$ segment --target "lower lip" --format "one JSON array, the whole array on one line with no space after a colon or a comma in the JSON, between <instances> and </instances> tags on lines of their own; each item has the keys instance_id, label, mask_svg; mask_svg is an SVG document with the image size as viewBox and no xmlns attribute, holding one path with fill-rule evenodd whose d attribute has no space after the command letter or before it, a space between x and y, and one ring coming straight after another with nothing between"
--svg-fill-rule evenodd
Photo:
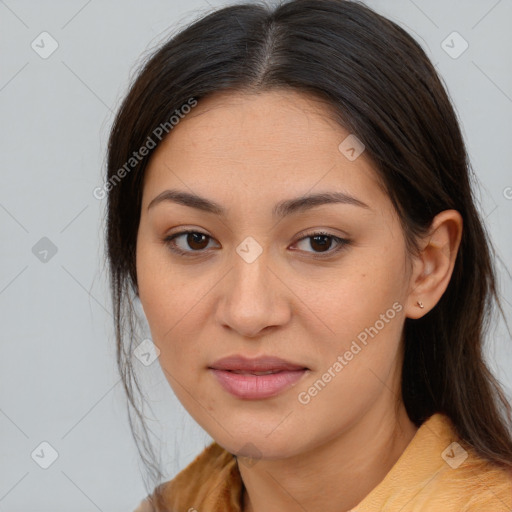
<instances>
[{"instance_id":1,"label":"lower lip","mask_svg":"<svg viewBox=\"0 0 512 512\"><path fill-rule=\"evenodd\" d=\"M262 399L275 396L297 383L303 377L307 371L306 369L291 371L282 371L277 373L262 375L240 374L225 370L211 369L223 388L238 398L247 399Z\"/></svg>"}]
</instances>

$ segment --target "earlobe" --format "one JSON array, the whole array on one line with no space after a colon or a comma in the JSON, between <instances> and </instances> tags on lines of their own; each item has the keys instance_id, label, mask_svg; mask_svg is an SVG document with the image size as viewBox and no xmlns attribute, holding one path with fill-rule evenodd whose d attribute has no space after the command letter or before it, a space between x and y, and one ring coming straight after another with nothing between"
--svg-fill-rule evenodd
<instances>
[{"instance_id":1,"label":"earlobe","mask_svg":"<svg viewBox=\"0 0 512 512\"><path fill-rule=\"evenodd\" d=\"M406 317L414 319L420 318L433 309L444 293L448 285L452 275L462 235L463 221L459 212L455 210L444 210L434 217L429 232L422 241L420 254L415 257L410 283L410 291L405 311Z\"/></svg>"}]
</instances>

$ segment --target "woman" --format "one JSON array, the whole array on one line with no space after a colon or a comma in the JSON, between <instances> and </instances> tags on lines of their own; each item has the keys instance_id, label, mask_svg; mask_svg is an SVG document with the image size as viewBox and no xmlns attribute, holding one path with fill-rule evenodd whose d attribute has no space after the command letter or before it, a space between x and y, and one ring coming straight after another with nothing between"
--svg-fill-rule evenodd
<instances>
[{"instance_id":1,"label":"woman","mask_svg":"<svg viewBox=\"0 0 512 512\"><path fill-rule=\"evenodd\" d=\"M510 511L512 504L511 406L483 360L482 345L493 299L498 304L491 247L471 195L470 166L456 115L436 71L419 45L402 28L359 3L337 0L291 0L273 9L252 3L223 8L195 22L156 51L140 71L115 119L109 142L107 243L116 323L118 361L136 421L144 422L133 387L139 388L131 356L138 343L134 304L140 300L165 377L185 408L215 441L173 480L158 486L137 510L261 511ZM147 442L140 451L158 484L162 476Z\"/></svg>"}]
</instances>

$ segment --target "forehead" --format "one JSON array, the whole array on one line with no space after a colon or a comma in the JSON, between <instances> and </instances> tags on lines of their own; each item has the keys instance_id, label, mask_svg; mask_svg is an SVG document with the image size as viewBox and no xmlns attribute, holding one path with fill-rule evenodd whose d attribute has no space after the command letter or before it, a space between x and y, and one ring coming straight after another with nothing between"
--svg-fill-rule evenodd
<instances>
[{"instance_id":1,"label":"forehead","mask_svg":"<svg viewBox=\"0 0 512 512\"><path fill-rule=\"evenodd\" d=\"M276 199L282 198L283 192L299 194L314 192L315 188L343 190L366 198L365 202L385 201L378 176L370 160L364 152L356 160L350 160L338 147L352 134L336 122L328 104L314 97L297 92L280 90L254 94L226 92L218 93L199 101L198 105L176 125L155 151L147 168L144 183L145 205L152 199L146 196L158 194L165 187L185 186L202 195L210 196L214 193L219 200L227 199L226 193L240 192L248 196L254 195Z\"/></svg>"}]
</instances>

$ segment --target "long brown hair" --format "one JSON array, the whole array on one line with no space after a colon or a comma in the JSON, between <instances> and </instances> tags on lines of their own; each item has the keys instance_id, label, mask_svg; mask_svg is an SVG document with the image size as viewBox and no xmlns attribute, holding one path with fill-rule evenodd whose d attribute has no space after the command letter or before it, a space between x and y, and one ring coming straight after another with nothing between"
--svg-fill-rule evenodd
<instances>
[{"instance_id":1,"label":"long brown hair","mask_svg":"<svg viewBox=\"0 0 512 512\"><path fill-rule=\"evenodd\" d=\"M201 18L158 47L139 71L117 113L109 138L107 179L104 189L108 194L106 241L115 319L118 364L129 401L129 417L140 422L145 438L134 435L141 455L153 475L153 483L161 478L144 422L136 397L141 391L132 367L131 356L136 341L134 301L137 297L135 250L144 172L154 148L135 162L129 159L151 140L158 146L163 125L166 134L173 130L169 119L186 104L223 90L262 92L273 89L287 89L310 94L327 101L338 122L362 141L399 215L410 252L416 251L416 237L426 233L435 215L446 209L457 209L463 217L463 234L451 281L437 305L420 320L405 319L402 393L407 413L417 427L435 412L448 414L461 438L473 446L482 457L502 467L512 468L511 405L486 364L483 351L486 332L498 308L503 316L496 284L492 246L475 205L472 187L476 183L454 109L440 77L419 44L399 26L359 2L336 0L290 0L272 8L252 2L224 7Z\"/></svg>"}]
</instances>

